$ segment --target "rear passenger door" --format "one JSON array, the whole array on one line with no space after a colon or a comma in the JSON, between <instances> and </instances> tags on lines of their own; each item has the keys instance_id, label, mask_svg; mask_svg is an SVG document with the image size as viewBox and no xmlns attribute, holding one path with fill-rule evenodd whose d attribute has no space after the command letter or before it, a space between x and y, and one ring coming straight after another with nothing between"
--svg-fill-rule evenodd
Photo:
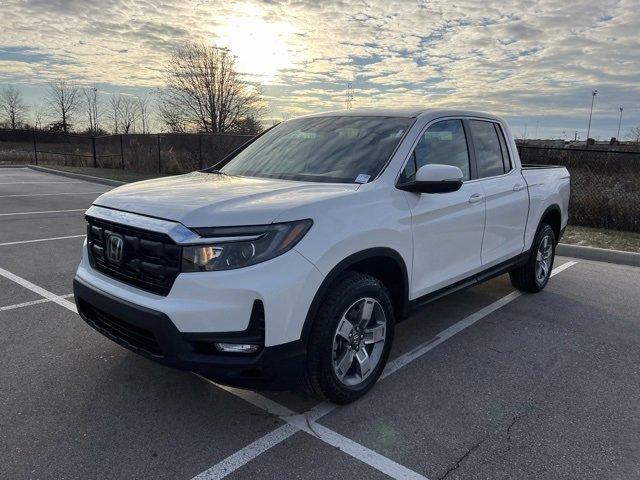
<instances>
[{"instance_id":1,"label":"rear passenger door","mask_svg":"<svg viewBox=\"0 0 640 480\"><path fill-rule=\"evenodd\" d=\"M521 253L524 248L524 233L529 207L529 199L526 184L520 170L514 168L504 132L500 124L494 121L475 119L468 119L469 125L474 147L479 182L483 185L485 197L486 219L481 254L482 266L491 266L510 259Z\"/></svg>"}]
</instances>

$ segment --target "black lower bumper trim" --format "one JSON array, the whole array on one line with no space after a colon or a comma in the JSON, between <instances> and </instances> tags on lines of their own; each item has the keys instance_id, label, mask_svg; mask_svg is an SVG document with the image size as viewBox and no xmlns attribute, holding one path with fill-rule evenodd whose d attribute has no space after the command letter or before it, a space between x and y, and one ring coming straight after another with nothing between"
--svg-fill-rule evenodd
<instances>
[{"instance_id":1,"label":"black lower bumper trim","mask_svg":"<svg viewBox=\"0 0 640 480\"><path fill-rule=\"evenodd\" d=\"M120 299L86 284L76 278L74 282L74 294L79 314L90 326L117 343L128 349L169 367L192 371L218 382L243 388L285 389L297 386L303 378L306 361L306 348L301 340L271 347L262 347L258 353L251 355L218 353L213 348L210 353L205 353L194 345L215 341L216 333L181 333L165 314ZM219 340L228 340L228 336L222 333Z\"/></svg>"}]
</instances>

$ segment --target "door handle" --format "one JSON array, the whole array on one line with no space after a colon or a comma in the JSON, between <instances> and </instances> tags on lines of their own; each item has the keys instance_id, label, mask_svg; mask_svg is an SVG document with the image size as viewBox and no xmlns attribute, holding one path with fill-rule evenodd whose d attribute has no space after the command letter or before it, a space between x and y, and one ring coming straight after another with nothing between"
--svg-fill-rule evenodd
<instances>
[{"instance_id":1,"label":"door handle","mask_svg":"<svg viewBox=\"0 0 640 480\"><path fill-rule=\"evenodd\" d=\"M472 194L468 201L469 203L473 204L477 203L481 201L483 197L483 195L478 193Z\"/></svg>"},{"instance_id":2,"label":"door handle","mask_svg":"<svg viewBox=\"0 0 640 480\"><path fill-rule=\"evenodd\" d=\"M515 184L513 187L513 191L520 191L526 188L526 186L521 184Z\"/></svg>"}]
</instances>

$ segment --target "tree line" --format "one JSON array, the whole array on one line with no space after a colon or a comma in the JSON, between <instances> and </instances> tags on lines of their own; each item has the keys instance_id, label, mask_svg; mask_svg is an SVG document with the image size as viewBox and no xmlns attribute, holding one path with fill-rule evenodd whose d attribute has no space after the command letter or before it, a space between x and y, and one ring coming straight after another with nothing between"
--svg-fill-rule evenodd
<instances>
[{"instance_id":1,"label":"tree line","mask_svg":"<svg viewBox=\"0 0 640 480\"><path fill-rule=\"evenodd\" d=\"M159 124L163 130L175 133L197 132L202 133L234 133L255 135L264 129L259 120L264 104L260 88L245 81L236 69L235 57L226 49L204 44L190 43L177 49L168 60L164 69L164 85L151 93L141 96L102 92L96 85L80 86L66 79L58 79L47 84L43 105L28 106L20 90L12 86L6 86L0 90L0 127L12 129L30 128L60 133L78 132L92 135L142 133L150 133L153 124ZM31 121L27 120L31 111Z\"/></svg>"}]
</instances>

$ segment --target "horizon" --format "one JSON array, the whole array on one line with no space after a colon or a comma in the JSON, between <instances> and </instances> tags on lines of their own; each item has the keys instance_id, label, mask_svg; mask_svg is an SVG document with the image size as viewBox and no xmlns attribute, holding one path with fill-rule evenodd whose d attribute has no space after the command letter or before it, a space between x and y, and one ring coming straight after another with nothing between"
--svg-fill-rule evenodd
<instances>
[{"instance_id":1,"label":"horizon","mask_svg":"<svg viewBox=\"0 0 640 480\"><path fill-rule=\"evenodd\" d=\"M0 2L0 19L5 29L0 33L0 87L11 85L19 89L28 105L42 104L47 83L61 77L80 86L96 86L103 96L118 94L146 96L163 86L163 68L173 50L191 40L227 48L236 56L236 65L246 81L261 86L267 106L261 120L267 123L309 113L346 108L348 83L353 85L353 108L415 106L483 110L506 117L516 137L574 139L574 131L585 141L592 90L597 89L590 137L604 142L617 134L620 106L624 107L620 137L625 140L630 129L640 124L640 20L631 1L614 1L596 5L586 2L558 6L552 3L496 2L448 4L444 2L375 2L366 6L348 6L339 1L317 3L303 0L292 4L251 1L221 3L200 0L153 6L117 0L92 6L79 1L5 1ZM32 124L33 107L27 117Z\"/></svg>"}]
</instances>

